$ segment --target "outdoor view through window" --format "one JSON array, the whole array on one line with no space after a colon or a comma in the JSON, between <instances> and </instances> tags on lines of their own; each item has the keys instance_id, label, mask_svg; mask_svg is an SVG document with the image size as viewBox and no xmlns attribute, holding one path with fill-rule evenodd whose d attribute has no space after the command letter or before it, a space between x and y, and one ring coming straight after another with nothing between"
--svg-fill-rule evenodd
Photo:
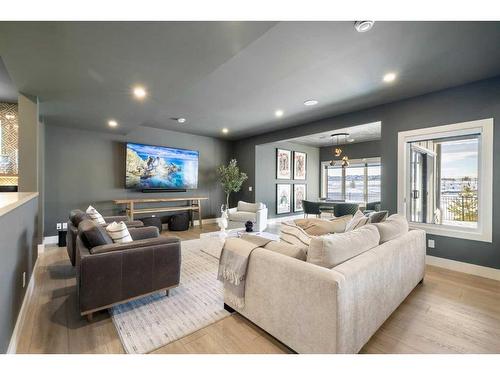
<instances>
[{"instance_id":1,"label":"outdoor view through window","mask_svg":"<svg viewBox=\"0 0 500 375\"><path fill-rule=\"evenodd\" d=\"M376 160L365 161L361 160L357 161L353 160L348 167L334 166L327 166L327 198L330 200L341 200L359 202L375 202L380 201L381 190L380 186L381 182L381 175L380 158L375 158Z\"/></svg>"},{"instance_id":2,"label":"outdoor view through window","mask_svg":"<svg viewBox=\"0 0 500 375\"><path fill-rule=\"evenodd\" d=\"M477 228L478 218L478 203L479 135L467 135L467 136L443 138L420 141L410 143L410 217L413 222L460 226L471 228Z\"/></svg>"}]
</instances>

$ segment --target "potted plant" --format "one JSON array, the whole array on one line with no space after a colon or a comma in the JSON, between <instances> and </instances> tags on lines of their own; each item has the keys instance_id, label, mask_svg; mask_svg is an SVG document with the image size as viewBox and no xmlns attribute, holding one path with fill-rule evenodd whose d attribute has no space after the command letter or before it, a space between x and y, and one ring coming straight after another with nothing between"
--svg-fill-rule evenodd
<instances>
[{"instance_id":1,"label":"potted plant","mask_svg":"<svg viewBox=\"0 0 500 375\"><path fill-rule=\"evenodd\" d=\"M224 210L225 212L229 207L229 199L232 192L239 192L244 181L248 178L246 173L240 171L236 159L232 159L227 166L223 165L219 166L217 170L219 180L221 184L226 195L226 206Z\"/></svg>"}]
</instances>

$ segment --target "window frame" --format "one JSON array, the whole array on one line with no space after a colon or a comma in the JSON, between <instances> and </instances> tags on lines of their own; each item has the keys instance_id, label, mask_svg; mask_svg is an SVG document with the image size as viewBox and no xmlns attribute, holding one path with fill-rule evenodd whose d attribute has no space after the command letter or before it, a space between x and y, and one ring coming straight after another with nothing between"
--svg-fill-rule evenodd
<instances>
[{"instance_id":1,"label":"window frame","mask_svg":"<svg viewBox=\"0 0 500 375\"><path fill-rule=\"evenodd\" d=\"M479 160L478 181L478 223L477 228L467 228L449 225L426 223L417 223L409 221L410 227L422 229L430 234L486 242L492 242L493 186L493 135L494 122L493 118L478 120L398 132L398 170L397 201L398 213L404 215L409 218L409 206L407 202L410 192L410 170L408 161L410 156L410 142L463 135L480 134L478 156Z\"/></svg>"},{"instance_id":2,"label":"window frame","mask_svg":"<svg viewBox=\"0 0 500 375\"><path fill-rule=\"evenodd\" d=\"M364 188L363 186L364 194L364 202L368 204L368 164L378 164L382 167L381 161L381 157L370 157L372 158L349 159L350 165L359 164L364 164ZM328 187L327 170L330 165L330 161L321 161L321 190L320 194L322 199L327 199L328 195ZM346 193L346 179L345 168L339 167L342 171L342 189L341 193L343 198L341 199L345 199Z\"/></svg>"}]
</instances>

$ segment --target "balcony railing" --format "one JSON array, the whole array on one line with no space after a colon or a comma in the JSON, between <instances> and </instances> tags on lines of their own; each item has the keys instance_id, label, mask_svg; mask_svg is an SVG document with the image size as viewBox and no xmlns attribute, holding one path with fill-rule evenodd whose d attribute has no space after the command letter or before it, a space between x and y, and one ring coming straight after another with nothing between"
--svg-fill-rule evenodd
<instances>
[{"instance_id":1,"label":"balcony railing","mask_svg":"<svg viewBox=\"0 0 500 375\"><path fill-rule=\"evenodd\" d=\"M440 201L441 220L444 221L478 222L478 199L477 195L471 196L457 196L441 196Z\"/></svg>"}]
</instances>

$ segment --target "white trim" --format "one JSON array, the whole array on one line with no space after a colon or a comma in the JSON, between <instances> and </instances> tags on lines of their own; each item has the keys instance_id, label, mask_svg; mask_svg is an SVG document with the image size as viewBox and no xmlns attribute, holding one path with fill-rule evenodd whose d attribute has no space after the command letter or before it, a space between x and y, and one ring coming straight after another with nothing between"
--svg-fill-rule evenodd
<instances>
[{"instance_id":1,"label":"white trim","mask_svg":"<svg viewBox=\"0 0 500 375\"><path fill-rule=\"evenodd\" d=\"M46 236L48 237L44 237L43 244L46 245L50 245L57 244L58 242L58 236Z\"/></svg>"},{"instance_id":2,"label":"white trim","mask_svg":"<svg viewBox=\"0 0 500 375\"><path fill-rule=\"evenodd\" d=\"M462 135L476 132L481 134L481 144L479 154L480 165L479 172L479 217L478 228L470 230L460 227L454 227L432 224L410 223L411 227L423 229L428 233L438 235L492 243L492 213L493 191L493 136L494 120L491 118L459 123L400 132L398 132L398 182L397 203L398 213L408 217L406 198L409 191L408 179L406 178L408 157L407 148L408 142L426 139L430 137L435 138L450 136L450 132L454 135Z\"/></svg>"},{"instance_id":3,"label":"white trim","mask_svg":"<svg viewBox=\"0 0 500 375\"><path fill-rule=\"evenodd\" d=\"M19 338L21 328L24 324L26 319L28 306L31 299L33 295L35 287L35 273L37 269L38 265L38 258L37 258L24 296L20 311L19 311L14 329L12 333L8 348L6 354L15 354L17 350L17 347L20 337Z\"/></svg>"},{"instance_id":4,"label":"white trim","mask_svg":"<svg viewBox=\"0 0 500 375\"><path fill-rule=\"evenodd\" d=\"M491 268L477 265L443 258L427 255L426 256L426 264L469 274L487 278L495 280L500 281L500 269Z\"/></svg>"},{"instance_id":5,"label":"white trim","mask_svg":"<svg viewBox=\"0 0 500 375\"><path fill-rule=\"evenodd\" d=\"M217 223L217 218L210 218L208 219L202 219L202 223L204 224L208 224ZM199 226L200 224L199 220L194 220L194 226Z\"/></svg>"}]
</instances>

